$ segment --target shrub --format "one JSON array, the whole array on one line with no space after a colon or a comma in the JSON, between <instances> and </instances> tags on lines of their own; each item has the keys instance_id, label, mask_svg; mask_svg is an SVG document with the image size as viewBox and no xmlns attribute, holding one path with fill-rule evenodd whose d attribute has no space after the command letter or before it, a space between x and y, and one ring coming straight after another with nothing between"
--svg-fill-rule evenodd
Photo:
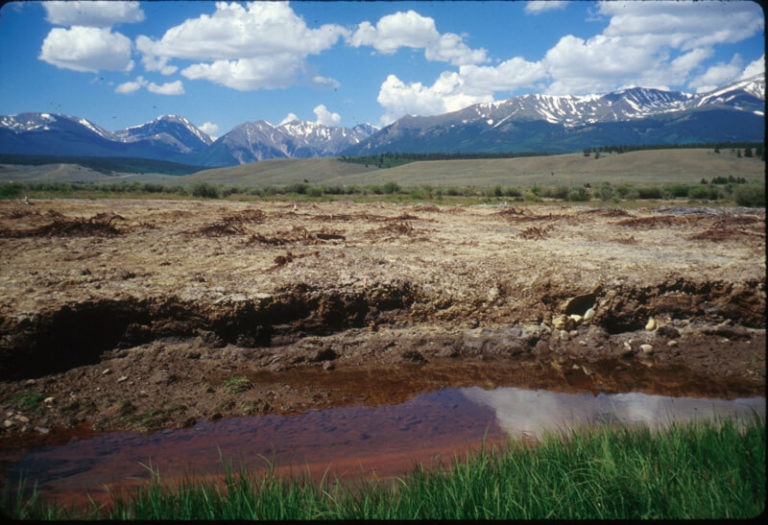
<instances>
[{"instance_id":1,"label":"shrub","mask_svg":"<svg viewBox=\"0 0 768 525\"><path fill-rule=\"evenodd\" d=\"M542 198L537 195L533 193L527 193L523 195L523 199L527 202L542 202Z\"/></svg>"},{"instance_id":2,"label":"shrub","mask_svg":"<svg viewBox=\"0 0 768 525\"><path fill-rule=\"evenodd\" d=\"M718 195L716 188L710 185L705 186L699 185L691 188L689 192L689 197L693 199L697 199L712 200L717 199Z\"/></svg>"},{"instance_id":3,"label":"shrub","mask_svg":"<svg viewBox=\"0 0 768 525\"><path fill-rule=\"evenodd\" d=\"M677 198L686 197L689 195L689 186L686 184L677 184L675 185L671 185L666 187L665 189L669 196L673 198Z\"/></svg>"},{"instance_id":4,"label":"shrub","mask_svg":"<svg viewBox=\"0 0 768 525\"><path fill-rule=\"evenodd\" d=\"M609 183L603 183L600 187L598 191L601 200L606 201L611 200L614 196L614 190Z\"/></svg>"},{"instance_id":5,"label":"shrub","mask_svg":"<svg viewBox=\"0 0 768 525\"><path fill-rule=\"evenodd\" d=\"M12 198L16 197L20 194L23 189L23 185L19 183L12 182L10 183L4 183L0 184L0 198Z\"/></svg>"},{"instance_id":6,"label":"shrub","mask_svg":"<svg viewBox=\"0 0 768 525\"><path fill-rule=\"evenodd\" d=\"M760 207L765 208L766 206L765 183L751 183L738 186L734 193L734 197L737 203L742 206L753 207Z\"/></svg>"},{"instance_id":7,"label":"shrub","mask_svg":"<svg viewBox=\"0 0 768 525\"><path fill-rule=\"evenodd\" d=\"M311 197L319 197L323 195L323 192L322 188L316 186L312 186L307 189L306 194Z\"/></svg>"},{"instance_id":8,"label":"shrub","mask_svg":"<svg viewBox=\"0 0 768 525\"><path fill-rule=\"evenodd\" d=\"M397 183L393 182L387 182L381 188L384 193L388 194L399 193L401 189L400 187Z\"/></svg>"},{"instance_id":9,"label":"shrub","mask_svg":"<svg viewBox=\"0 0 768 525\"><path fill-rule=\"evenodd\" d=\"M651 186L643 187L637 188L637 192L640 199L660 199L664 196L662 191L659 187Z\"/></svg>"},{"instance_id":10,"label":"shrub","mask_svg":"<svg viewBox=\"0 0 768 525\"><path fill-rule=\"evenodd\" d=\"M624 198L632 191L632 187L629 185L624 184L616 186L615 191L620 197Z\"/></svg>"},{"instance_id":11,"label":"shrub","mask_svg":"<svg viewBox=\"0 0 768 525\"><path fill-rule=\"evenodd\" d=\"M575 187L570 190L568 194L568 200L570 201L581 202L589 200L589 193L585 187Z\"/></svg>"},{"instance_id":12,"label":"shrub","mask_svg":"<svg viewBox=\"0 0 768 525\"><path fill-rule=\"evenodd\" d=\"M522 192L517 188L513 187L507 187L504 191L504 195L508 197L520 197L522 196Z\"/></svg>"},{"instance_id":13,"label":"shrub","mask_svg":"<svg viewBox=\"0 0 768 525\"><path fill-rule=\"evenodd\" d=\"M191 192L193 196L197 197L208 198L219 198L219 190L214 186L206 182L199 182L192 186Z\"/></svg>"},{"instance_id":14,"label":"shrub","mask_svg":"<svg viewBox=\"0 0 768 525\"><path fill-rule=\"evenodd\" d=\"M153 183L144 183L142 186L142 191L149 193L161 193L165 191L165 187L161 184Z\"/></svg>"},{"instance_id":15,"label":"shrub","mask_svg":"<svg viewBox=\"0 0 768 525\"><path fill-rule=\"evenodd\" d=\"M295 183L286 185L284 189L285 193L307 194L306 193L309 186L307 183Z\"/></svg>"}]
</instances>

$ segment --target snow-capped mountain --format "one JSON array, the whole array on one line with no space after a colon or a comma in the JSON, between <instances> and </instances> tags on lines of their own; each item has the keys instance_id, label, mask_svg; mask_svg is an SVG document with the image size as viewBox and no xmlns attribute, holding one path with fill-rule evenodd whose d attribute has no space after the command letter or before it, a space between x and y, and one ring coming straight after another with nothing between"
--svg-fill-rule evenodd
<instances>
[{"instance_id":1,"label":"snow-capped mountain","mask_svg":"<svg viewBox=\"0 0 768 525\"><path fill-rule=\"evenodd\" d=\"M175 150L180 153L199 151L213 142L212 138L189 122L186 118L173 115L164 115L144 124L117 131L113 134L115 139L125 143L130 143L144 141L154 142L165 147Z\"/></svg>"},{"instance_id":2,"label":"snow-capped mountain","mask_svg":"<svg viewBox=\"0 0 768 525\"><path fill-rule=\"evenodd\" d=\"M374 134L365 141L342 152L347 155L373 154L388 151L413 152L521 152L525 151L538 152L574 151L586 147L608 144L636 144L762 140L765 97L765 80L762 74L718 89L708 93L697 94L636 87L600 95L560 96L528 94L493 103L478 104L453 112L429 117L407 116Z\"/></svg>"},{"instance_id":3,"label":"snow-capped mountain","mask_svg":"<svg viewBox=\"0 0 768 525\"><path fill-rule=\"evenodd\" d=\"M47 113L25 113L0 117L0 153L40 155L137 157L172 161L199 166L229 166L272 158L282 158L372 154L384 152L550 152L573 152L589 147L612 144L664 144L700 142L759 141L764 140L765 78L759 75L701 94L635 87L599 95L574 96L524 95L493 103L473 105L455 112L426 117L407 116L380 130L368 123L346 128L296 120L277 125L261 120L241 124L215 141L183 117L167 115L137 126L111 132L83 118Z\"/></svg>"},{"instance_id":4,"label":"snow-capped mountain","mask_svg":"<svg viewBox=\"0 0 768 525\"><path fill-rule=\"evenodd\" d=\"M254 122L247 122L240 125L218 139L198 156L197 164L211 166L242 164L272 158L306 158L336 155L342 150L359 143L370 135L375 128L370 125L357 126L353 129L342 127L328 126L312 122L295 120L275 126L268 122L261 120Z\"/></svg>"}]
</instances>

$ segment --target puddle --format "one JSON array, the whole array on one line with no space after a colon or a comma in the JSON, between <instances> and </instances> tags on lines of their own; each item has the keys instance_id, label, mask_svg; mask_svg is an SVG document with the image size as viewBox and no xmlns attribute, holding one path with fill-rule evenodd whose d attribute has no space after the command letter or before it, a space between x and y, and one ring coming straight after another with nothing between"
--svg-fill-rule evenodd
<instances>
[{"instance_id":1,"label":"puddle","mask_svg":"<svg viewBox=\"0 0 768 525\"><path fill-rule=\"evenodd\" d=\"M646 424L653 428L702 417L765 414L765 397L757 397L728 400L657 396L638 393L614 394L571 394L515 388L485 389L476 387L444 390L417 396L402 404L373 407L341 407L312 411L296 416L267 416L228 419L216 423L200 422L190 429L169 430L153 434L113 433L30 451L0 450L4 482L14 485L23 472L29 488L34 482L45 498L65 503L88 502L88 493L97 501L107 501L105 487L131 486L150 478L150 471L141 464L153 466L166 481L191 473L220 475L222 459L237 466L243 464L251 471L265 471L269 460L279 473L310 474L318 480L326 471L343 479L375 475L382 479L408 472L417 461L430 466L441 460L450 460L455 453L478 448L484 439L486 443L499 443L508 436L534 439L544 431L611 421Z\"/></svg>"}]
</instances>

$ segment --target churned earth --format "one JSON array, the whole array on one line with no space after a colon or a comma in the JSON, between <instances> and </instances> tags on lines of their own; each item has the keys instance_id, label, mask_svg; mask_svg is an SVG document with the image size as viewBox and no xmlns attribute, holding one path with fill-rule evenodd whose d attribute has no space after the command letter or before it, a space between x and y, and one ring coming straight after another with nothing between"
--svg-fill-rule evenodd
<instances>
[{"instance_id":1,"label":"churned earth","mask_svg":"<svg viewBox=\"0 0 768 525\"><path fill-rule=\"evenodd\" d=\"M628 392L732 398L765 393L765 210L664 208L632 210L557 206L447 206L390 204L111 200L0 201L0 446L53 444L70 436L117 429L147 431L193 425L198 420L273 413L284 414L331 406L402 402L419 393L460 386L545 388L565 392Z\"/></svg>"}]
</instances>

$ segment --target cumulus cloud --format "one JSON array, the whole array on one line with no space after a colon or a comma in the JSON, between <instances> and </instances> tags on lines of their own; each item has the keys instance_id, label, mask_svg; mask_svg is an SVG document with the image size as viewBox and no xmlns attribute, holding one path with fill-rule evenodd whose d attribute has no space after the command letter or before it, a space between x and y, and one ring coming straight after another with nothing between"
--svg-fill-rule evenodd
<instances>
[{"instance_id":1,"label":"cumulus cloud","mask_svg":"<svg viewBox=\"0 0 768 525\"><path fill-rule=\"evenodd\" d=\"M332 78L317 75L313 77L312 81L316 86L323 87L331 89L338 89L341 84L336 80Z\"/></svg>"},{"instance_id":2,"label":"cumulus cloud","mask_svg":"<svg viewBox=\"0 0 768 525\"><path fill-rule=\"evenodd\" d=\"M106 27L119 23L134 23L143 21L145 16L137 1L99 1L47 1L42 3L47 15L47 22L58 25Z\"/></svg>"},{"instance_id":3,"label":"cumulus cloud","mask_svg":"<svg viewBox=\"0 0 768 525\"><path fill-rule=\"evenodd\" d=\"M286 115L286 117L277 125L282 125L293 121L300 120L298 116L291 112Z\"/></svg>"},{"instance_id":4,"label":"cumulus cloud","mask_svg":"<svg viewBox=\"0 0 768 525\"><path fill-rule=\"evenodd\" d=\"M211 122L206 122L199 126L198 127L199 129L208 135L215 139L219 131L219 126Z\"/></svg>"},{"instance_id":5,"label":"cumulus cloud","mask_svg":"<svg viewBox=\"0 0 768 525\"><path fill-rule=\"evenodd\" d=\"M135 92L141 88L147 86L148 82L140 75L135 81L128 81L117 86L115 90L116 93L125 94L131 94Z\"/></svg>"},{"instance_id":6,"label":"cumulus cloud","mask_svg":"<svg viewBox=\"0 0 768 525\"><path fill-rule=\"evenodd\" d=\"M329 126L337 126L341 122L341 118L340 114L329 111L324 104L319 104L321 105L316 106L313 110L317 118L316 123L319 124Z\"/></svg>"},{"instance_id":7,"label":"cumulus cloud","mask_svg":"<svg viewBox=\"0 0 768 525\"><path fill-rule=\"evenodd\" d=\"M727 84L738 79L743 72L741 57L735 53L730 63L726 63L720 62L708 68L705 73L696 77L689 82L689 87L694 88L699 93L703 93L711 91L722 85Z\"/></svg>"},{"instance_id":8,"label":"cumulus cloud","mask_svg":"<svg viewBox=\"0 0 768 525\"><path fill-rule=\"evenodd\" d=\"M74 26L68 29L60 28L53 28L44 40L39 58L57 67L82 72L96 72L100 70L121 71L127 72L133 68L134 63L131 59L131 40L119 33L114 33L108 28Z\"/></svg>"},{"instance_id":9,"label":"cumulus cloud","mask_svg":"<svg viewBox=\"0 0 768 525\"><path fill-rule=\"evenodd\" d=\"M159 85L153 82L152 82L147 85L147 89L153 93L165 95L181 95L185 93L181 79L176 81L166 83Z\"/></svg>"},{"instance_id":10,"label":"cumulus cloud","mask_svg":"<svg viewBox=\"0 0 768 525\"><path fill-rule=\"evenodd\" d=\"M400 12L382 17L374 27L368 20L360 23L355 31L346 38L347 43L354 47L371 46L382 54L392 54L402 47L409 47L413 49L424 49L427 60L448 62L454 65L474 64L487 61L486 50L482 49L473 50L464 43L461 36L451 33L446 33L442 35L437 31L434 20L430 17L425 17L412 10L405 12Z\"/></svg>"},{"instance_id":11,"label":"cumulus cloud","mask_svg":"<svg viewBox=\"0 0 768 525\"><path fill-rule=\"evenodd\" d=\"M668 89L687 85L689 89L701 89L718 80L730 81L750 72L758 73L764 70L763 58L742 69L740 63L714 65L697 77L691 77L714 52L715 45L737 42L752 36L763 28L763 18L759 7L749 2L676 2L603 2L598 5L598 14L608 18L608 23L601 33L589 38L565 35L536 62L515 56L496 65L463 64L454 72L444 71L431 87L418 82L408 83L391 74L381 85L378 100L385 110L382 123L386 124L406 114L428 115L460 109L461 105L492 101L496 92L543 86L547 94L582 94L606 92L629 86L641 86ZM427 18L418 16L402 17L400 26L410 30L386 33L368 23L361 24L349 40L351 45L371 45L382 53L393 50L399 45L413 45L434 38L436 31ZM532 3L525 5L528 12L554 9L554 2ZM422 31L421 36L410 34L418 28ZM377 40L388 33L388 39Z\"/></svg>"},{"instance_id":12,"label":"cumulus cloud","mask_svg":"<svg viewBox=\"0 0 768 525\"><path fill-rule=\"evenodd\" d=\"M752 62L746 66L739 79L743 79L751 77L756 75L765 73L765 55L762 55L760 58Z\"/></svg>"},{"instance_id":13,"label":"cumulus cloud","mask_svg":"<svg viewBox=\"0 0 768 525\"><path fill-rule=\"evenodd\" d=\"M121 84L116 87L115 92L122 94L132 94L145 86L149 92L165 95L180 95L185 93L182 82L180 80L159 85L153 82L149 82L142 77L144 76L139 76L133 81L129 81Z\"/></svg>"},{"instance_id":14,"label":"cumulus cloud","mask_svg":"<svg viewBox=\"0 0 768 525\"><path fill-rule=\"evenodd\" d=\"M169 59L177 58L200 61L184 69L181 74L191 79L206 79L239 90L271 89L290 86L303 70L306 56L327 50L336 43L341 36L349 32L339 25L326 24L314 29L308 27L302 18L298 17L286 2L255 2L243 5L217 2L215 13L188 20L167 30L160 40L153 40L143 35L136 39L136 48L148 58L146 64L162 63L164 68Z\"/></svg>"},{"instance_id":15,"label":"cumulus cloud","mask_svg":"<svg viewBox=\"0 0 768 525\"><path fill-rule=\"evenodd\" d=\"M178 66L171 66L167 65L168 57L156 57L149 55L144 55L141 60L141 61L146 71L157 71L164 75L169 75L174 73L178 70Z\"/></svg>"},{"instance_id":16,"label":"cumulus cloud","mask_svg":"<svg viewBox=\"0 0 768 525\"><path fill-rule=\"evenodd\" d=\"M538 0L526 2L525 12L531 14L539 14L546 11L556 10L560 10L565 8L567 4L567 1L549 0Z\"/></svg>"},{"instance_id":17,"label":"cumulus cloud","mask_svg":"<svg viewBox=\"0 0 768 525\"><path fill-rule=\"evenodd\" d=\"M419 82L415 82L406 84L394 75L389 75L380 88L377 100L387 111L381 119L381 124L386 125L407 114L432 115L455 111L472 104L483 102L490 102L494 99L491 94L479 95L469 95L462 88L462 81L458 73L443 72L432 86L425 86Z\"/></svg>"}]
</instances>

